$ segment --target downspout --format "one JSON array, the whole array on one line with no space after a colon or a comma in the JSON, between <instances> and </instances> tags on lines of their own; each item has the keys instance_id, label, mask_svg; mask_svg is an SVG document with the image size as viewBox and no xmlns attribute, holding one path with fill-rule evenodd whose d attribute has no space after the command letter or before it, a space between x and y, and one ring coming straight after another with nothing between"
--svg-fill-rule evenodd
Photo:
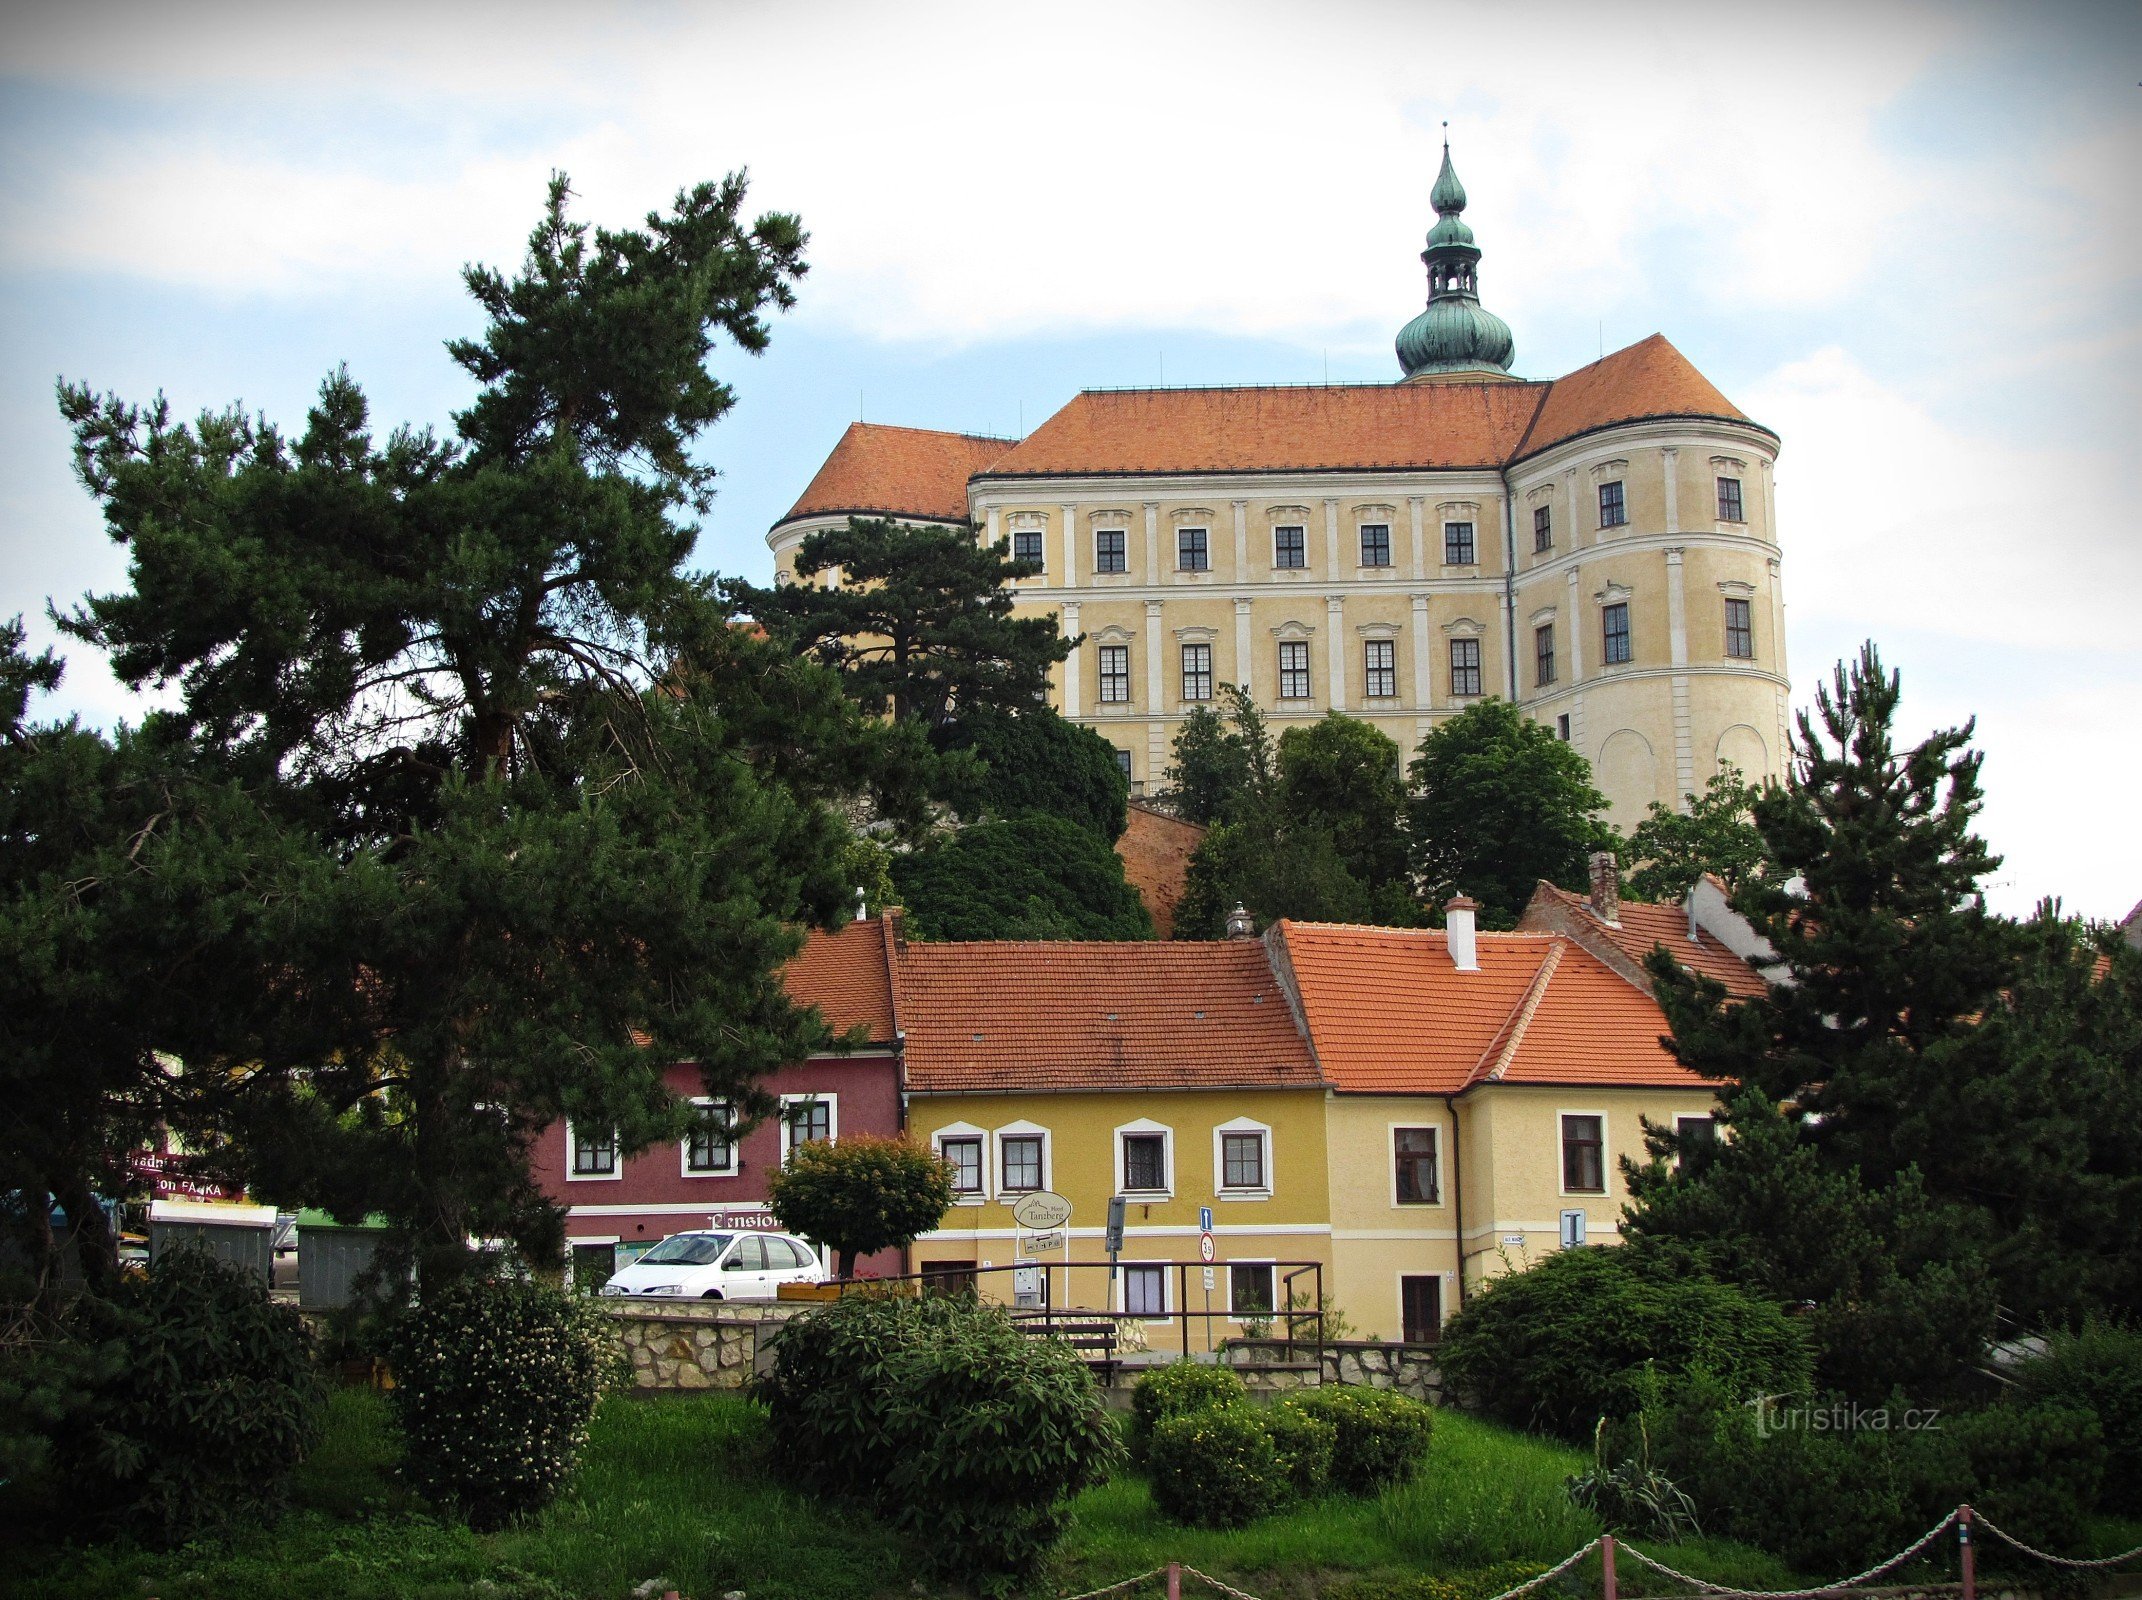
<instances>
[{"instance_id":1,"label":"downspout","mask_svg":"<svg viewBox=\"0 0 2142 1600\"><path fill-rule=\"evenodd\" d=\"M1466 1301L1465 1278L1466 1253L1463 1203L1461 1142L1455 1094L1446 1094L1441 1097L1444 1101L1451 1120L1451 1175L1456 1235L1456 1310L1463 1310Z\"/></svg>"},{"instance_id":2,"label":"downspout","mask_svg":"<svg viewBox=\"0 0 2142 1600\"><path fill-rule=\"evenodd\" d=\"M1515 627L1515 568L1514 491L1506 468L1500 474L1504 489L1503 498L1505 546L1504 613L1505 626L1506 682L1511 703L1516 705L1519 699L1517 642Z\"/></svg>"}]
</instances>

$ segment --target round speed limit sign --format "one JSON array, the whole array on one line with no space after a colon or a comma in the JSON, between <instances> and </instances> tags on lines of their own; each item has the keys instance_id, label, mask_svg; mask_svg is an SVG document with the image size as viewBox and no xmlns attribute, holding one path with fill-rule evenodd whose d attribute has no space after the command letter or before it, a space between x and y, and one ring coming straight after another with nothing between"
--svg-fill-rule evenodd
<instances>
[{"instance_id":1,"label":"round speed limit sign","mask_svg":"<svg viewBox=\"0 0 2142 1600\"><path fill-rule=\"evenodd\" d=\"M1216 1253L1214 1240L1211 1232L1201 1233L1200 1246L1201 1259L1208 1263L1215 1261Z\"/></svg>"}]
</instances>

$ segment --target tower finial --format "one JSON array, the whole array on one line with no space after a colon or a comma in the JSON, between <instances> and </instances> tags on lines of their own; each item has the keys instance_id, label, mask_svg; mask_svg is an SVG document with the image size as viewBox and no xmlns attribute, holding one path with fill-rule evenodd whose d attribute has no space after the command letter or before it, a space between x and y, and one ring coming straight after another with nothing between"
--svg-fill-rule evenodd
<instances>
[{"instance_id":1,"label":"tower finial","mask_svg":"<svg viewBox=\"0 0 2142 1600\"><path fill-rule=\"evenodd\" d=\"M1478 305L1477 266L1481 252L1462 216L1467 204L1466 192L1455 171L1449 148L1446 120L1441 165L1429 198L1438 218L1429 233L1421 259L1428 270L1430 295L1427 309L1401 332L1398 341L1398 356L1407 377L1452 373L1506 373L1515 350L1506 324Z\"/></svg>"}]
</instances>

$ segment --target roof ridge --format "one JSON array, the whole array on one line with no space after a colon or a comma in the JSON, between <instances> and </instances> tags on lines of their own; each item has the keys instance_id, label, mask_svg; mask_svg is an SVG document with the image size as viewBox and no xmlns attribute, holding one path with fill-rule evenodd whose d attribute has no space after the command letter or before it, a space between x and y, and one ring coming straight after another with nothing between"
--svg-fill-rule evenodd
<instances>
[{"instance_id":1,"label":"roof ridge","mask_svg":"<svg viewBox=\"0 0 2142 1600\"><path fill-rule=\"evenodd\" d=\"M935 437L966 439L992 443L1017 444L1019 436L997 435L956 429L934 428L903 424L872 423L859 419L847 425L847 429L866 429L884 432L894 431L929 435Z\"/></svg>"},{"instance_id":2,"label":"roof ridge","mask_svg":"<svg viewBox=\"0 0 2142 1600\"><path fill-rule=\"evenodd\" d=\"M1560 963L1567 941L1556 936L1519 1004L1482 1057L1466 1086L1482 1081L1499 1082L1514 1057ZM1491 1069L1487 1064L1491 1057L1495 1060Z\"/></svg>"}]
</instances>

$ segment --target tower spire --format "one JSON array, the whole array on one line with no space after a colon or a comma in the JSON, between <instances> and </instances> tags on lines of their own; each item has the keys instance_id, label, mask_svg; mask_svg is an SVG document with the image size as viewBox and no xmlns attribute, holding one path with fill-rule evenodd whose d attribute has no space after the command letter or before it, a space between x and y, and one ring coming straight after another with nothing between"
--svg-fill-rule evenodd
<instances>
[{"instance_id":1,"label":"tower spire","mask_svg":"<svg viewBox=\"0 0 2142 1600\"><path fill-rule=\"evenodd\" d=\"M1397 339L1397 354L1406 378L1448 374L1497 374L1506 372L1514 356L1514 342L1504 321L1479 306L1477 282L1480 251L1462 216L1468 199L1451 160L1446 121L1441 165L1429 196L1438 219L1429 232L1421 257L1429 279L1429 306L1402 330Z\"/></svg>"}]
</instances>

